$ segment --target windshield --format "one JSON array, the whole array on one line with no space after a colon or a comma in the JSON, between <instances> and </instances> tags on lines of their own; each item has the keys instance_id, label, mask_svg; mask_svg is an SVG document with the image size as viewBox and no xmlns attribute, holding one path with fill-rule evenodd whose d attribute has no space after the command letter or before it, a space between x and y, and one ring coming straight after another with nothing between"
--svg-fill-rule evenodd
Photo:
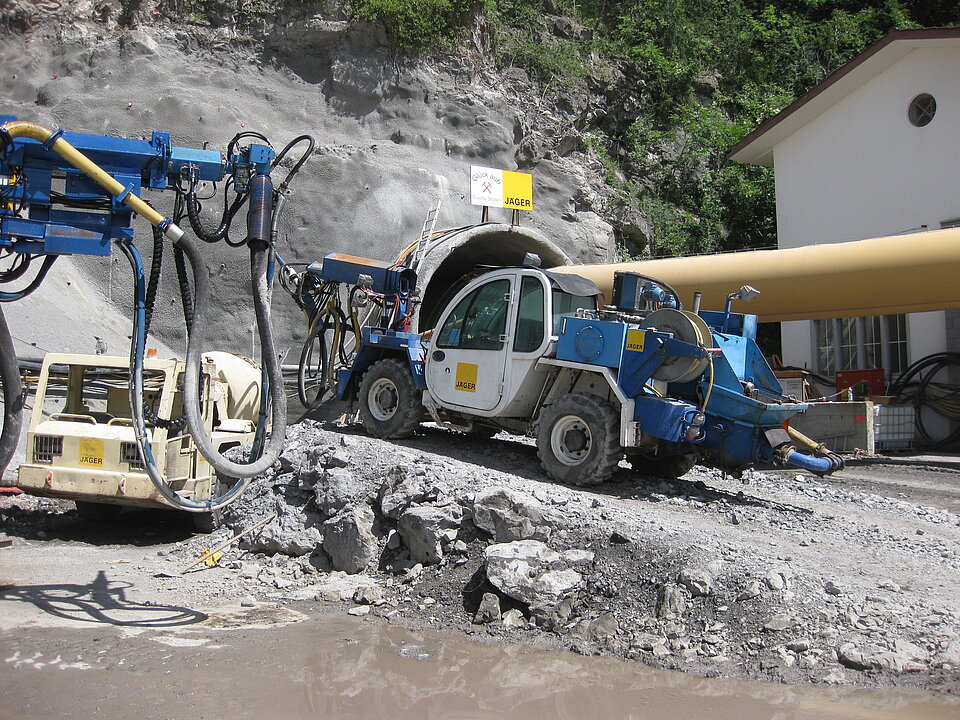
<instances>
[{"instance_id":1,"label":"windshield","mask_svg":"<svg viewBox=\"0 0 960 720\"><path fill-rule=\"evenodd\" d=\"M129 420L130 414L128 394L128 371L123 369L76 365L51 365L49 372L44 400L43 414L48 417L58 416L63 420L78 419L88 422L92 419L98 423L106 423L117 418ZM144 403L148 420L157 412L165 375L164 371L144 371Z\"/></svg>"},{"instance_id":2,"label":"windshield","mask_svg":"<svg viewBox=\"0 0 960 720\"><path fill-rule=\"evenodd\" d=\"M596 298L593 296L583 296L573 295L563 291L555 287L553 290L553 302L552 335L559 335L560 322L563 315L575 314L578 309L583 309L596 310Z\"/></svg>"}]
</instances>

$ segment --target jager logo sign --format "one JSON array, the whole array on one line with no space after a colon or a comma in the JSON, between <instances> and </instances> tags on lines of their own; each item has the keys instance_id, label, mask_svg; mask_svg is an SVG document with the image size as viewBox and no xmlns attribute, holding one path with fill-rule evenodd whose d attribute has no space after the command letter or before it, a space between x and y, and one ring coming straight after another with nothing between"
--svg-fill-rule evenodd
<instances>
[{"instance_id":1,"label":"jager logo sign","mask_svg":"<svg viewBox=\"0 0 960 720\"><path fill-rule=\"evenodd\" d=\"M78 462L82 465L97 467L102 467L104 462L104 441L100 439L82 438L79 442L79 451Z\"/></svg>"},{"instance_id":2,"label":"jager logo sign","mask_svg":"<svg viewBox=\"0 0 960 720\"><path fill-rule=\"evenodd\" d=\"M467 392L476 392L476 386L478 374L478 364L464 363L457 363L455 382L455 389Z\"/></svg>"},{"instance_id":3,"label":"jager logo sign","mask_svg":"<svg viewBox=\"0 0 960 720\"><path fill-rule=\"evenodd\" d=\"M626 349L632 351L637 351L642 352L644 349L645 331L632 329L628 330L627 337Z\"/></svg>"},{"instance_id":4,"label":"jager logo sign","mask_svg":"<svg viewBox=\"0 0 960 720\"><path fill-rule=\"evenodd\" d=\"M495 207L502 207L511 209L532 210L532 175L477 166L471 166L471 204Z\"/></svg>"}]
</instances>

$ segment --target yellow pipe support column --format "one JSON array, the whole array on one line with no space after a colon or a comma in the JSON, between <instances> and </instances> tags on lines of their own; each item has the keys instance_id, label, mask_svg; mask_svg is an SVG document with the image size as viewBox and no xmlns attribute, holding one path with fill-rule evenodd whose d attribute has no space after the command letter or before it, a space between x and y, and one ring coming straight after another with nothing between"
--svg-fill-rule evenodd
<instances>
[{"instance_id":1,"label":"yellow pipe support column","mask_svg":"<svg viewBox=\"0 0 960 720\"><path fill-rule=\"evenodd\" d=\"M133 192L128 192L123 185L60 136L51 146L51 150L96 182L114 197L126 194L123 202L135 212L142 216L155 227L163 224L166 219ZM54 132L40 125L26 121L11 121L2 126L13 137L28 137L45 144ZM171 221L164 231L164 236L176 243L183 235L183 230Z\"/></svg>"},{"instance_id":2,"label":"yellow pipe support column","mask_svg":"<svg viewBox=\"0 0 960 720\"><path fill-rule=\"evenodd\" d=\"M748 304L734 301L733 311L756 314L765 322L909 313L960 308L960 228L776 250L685 257L611 264L581 265L552 268L552 272L580 274L596 283L610 303L614 271L634 271L668 283L679 293L686 308L691 306L694 291L703 292L702 309L723 310L726 296L746 283L761 291L761 295Z\"/></svg>"}]
</instances>

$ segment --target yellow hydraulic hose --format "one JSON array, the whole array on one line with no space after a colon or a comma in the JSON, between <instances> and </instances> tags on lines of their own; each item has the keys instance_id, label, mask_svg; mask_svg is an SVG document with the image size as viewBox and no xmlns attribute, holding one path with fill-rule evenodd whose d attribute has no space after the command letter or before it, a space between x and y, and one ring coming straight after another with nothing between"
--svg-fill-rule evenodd
<instances>
[{"instance_id":1,"label":"yellow hydraulic hose","mask_svg":"<svg viewBox=\"0 0 960 720\"><path fill-rule=\"evenodd\" d=\"M791 439L808 449L825 455L831 452L824 444L819 443L802 433L798 430L788 425L786 429L788 434Z\"/></svg>"},{"instance_id":2,"label":"yellow hydraulic hose","mask_svg":"<svg viewBox=\"0 0 960 720\"><path fill-rule=\"evenodd\" d=\"M173 242L179 241L184 232L174 223L170 222L133 192L131 192L104 170L60 136L54 142L49 148L101 186L114 197L123 197L123 203L142 216L155 227L163 227L164 235ZM2 126L11 137L27 137L46 144L55 132L29 121L11 121Z\"/></svg>"}]
</instances>

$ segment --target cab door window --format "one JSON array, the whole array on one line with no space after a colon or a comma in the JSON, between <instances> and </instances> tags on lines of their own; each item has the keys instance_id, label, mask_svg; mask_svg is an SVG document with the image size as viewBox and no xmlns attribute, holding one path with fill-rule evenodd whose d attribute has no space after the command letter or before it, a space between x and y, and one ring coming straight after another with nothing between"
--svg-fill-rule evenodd
<instances>
[{"instance_id":1,"label":"cab door window","mask_svg":"<svg viewBox=\"0 0 960 720\"><path fill-rule=\"evenodd\" d=\"M544 338L544 294L543 285L537 277L526 276L522 279L513 351L518 352L532 352L539 348Z\"/></svg>"},{"instance_id":2,"label":"cab door window","mask_svg":"<svg viewBox=\"0 0 960 720\"><path fill-rule=\"evenodd\" d=\"M479 287L460 301L448 317L438 334L437 347L442 348L476 349L483 350L501 350L504 345L502 337L505 333L510 284L508 279L499 279Z\"/></svg>"}]
</instances>

